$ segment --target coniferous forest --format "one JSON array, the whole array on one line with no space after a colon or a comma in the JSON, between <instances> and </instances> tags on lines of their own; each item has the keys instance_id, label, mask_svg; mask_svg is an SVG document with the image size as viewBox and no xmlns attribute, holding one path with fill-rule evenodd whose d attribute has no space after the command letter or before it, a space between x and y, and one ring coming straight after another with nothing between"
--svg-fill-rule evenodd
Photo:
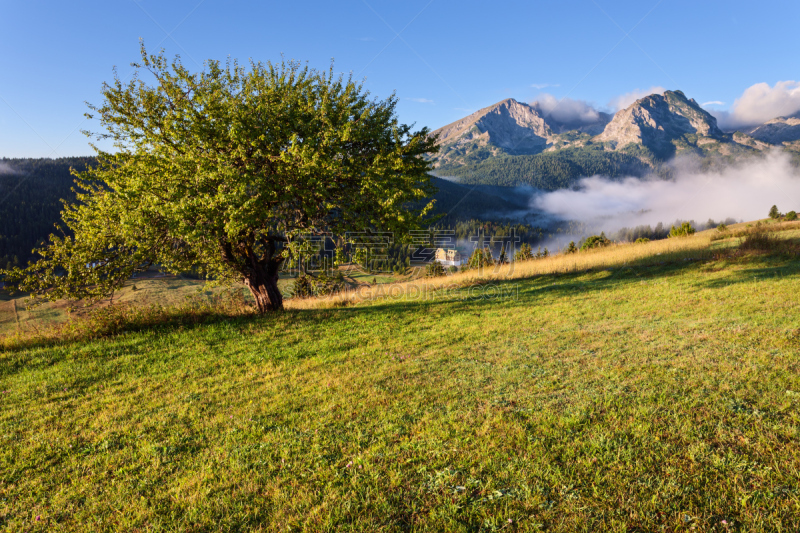
<instances>
[{"instance_id":1,"label":"coniferous forest","mask_svg":"<svg viewBox=\"0 0 800 533\"><path fill-rule=\"evenodd\" d=\"M74 200L74 178L69 169L83 170L95 158L87 157L69 157L54 159L0 159L0 268L24 264L33 257L32 249L51 234L58 231L55 226L59 220L62 207L61 199Z\"/></svg>"}]
</instances>

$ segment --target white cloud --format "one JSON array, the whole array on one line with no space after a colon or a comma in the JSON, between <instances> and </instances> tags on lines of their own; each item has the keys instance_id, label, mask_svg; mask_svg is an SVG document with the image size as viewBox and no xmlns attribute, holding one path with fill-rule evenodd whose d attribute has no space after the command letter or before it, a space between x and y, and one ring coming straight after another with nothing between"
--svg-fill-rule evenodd
<instances>
[{"instance_id":1,"label":"white cloud","mask_svg":"<svg viewBox=\"0 0 800 533\"><path fill-rule=\"evenodd\" d=\"M701 107L712 106L720 106L725 104L725 102L719 101L708 101L710 102L705 102L701 104Z\"/></svg>"},{"instance_id":2,"label":"white cloud","mask_svg":"<svg viewBox=\"0 0 800 533\"><path fill-rule=\"evenodd\" d=\"M630 227L642 224L670 223L678 219L702 222L710 218L720 220L730 217L747 220L764 218L771 205L777 203L782 210L796 209L791 200L800 198L800 176L786 153L775 151L760 159L754 159L713 172L704 172L689 164L683 165L677 161L675 167L676 172L674 180L628 178L617 180L596 176L582 179L576 188L540 194L532 198L531 207L563 219L582 221L598 230L613 231L625 226ZM781 201L790 202L781 206Z\"/></svg>"},{"instance_id":3,"label":"white cloud","mask_svg":"<svg viewBox=\"0 0 800 533\"><path fill-rule=\"evenodd\" d=\"M560 84L539 83L535 83L530 85L532 88L540 90L545 88L552 87L560 87Z\"/></svg>"},{"instance_id":4,"label":"white cloud","mask_svg":"<svg viewBox=\"0 0 800 533\"><path fill-rule=\"evenodd\" d=\"M648 89L642 90L637 88L630 92L617 96L609 102L608 106L615 111L618 111L625 108L642 98L654 94L662 94L667 90L663 87L659 86L653 86Z\"/></svg>"},{"instance_id":5,"label":"white cloud","mask_svg":"<svg viewBox=\"0 0 800 533\"><path fill-rule=\"evenodd\" d=\"M552 95L546 93L539 96L530 104L535 108L542 112L545 117L549 117L556 121L569 125L578 124L591 124L597 122L599 115L598 111L590 104L582 100L567 98L559 99Z\"/></svg>"},{"instance_id":6,"label":"white cloud","mask_svg":"<svg viewBox=\"0 0 800 533\"><path fill-rule=\"evenodd\" d=\"M424 98L405 98L408 100L418 103L433 104L434 102L433 100Z\"/></svg>"},{"instance_id":7,"label":"white cloud","mask_svg":"<svg viewBox=\"0 0 800 533\"><path fill-rule=\"evenodd\" d=\"M776 117L791 115L800 111L800 82L790 80L776 83L774 87L770 87L767 83L758 83L746 89L740 98L735 101L730 111L717 111L713 112L721 126L726 129L733 129L759 125Z\"/></svg>"}]
</instances>

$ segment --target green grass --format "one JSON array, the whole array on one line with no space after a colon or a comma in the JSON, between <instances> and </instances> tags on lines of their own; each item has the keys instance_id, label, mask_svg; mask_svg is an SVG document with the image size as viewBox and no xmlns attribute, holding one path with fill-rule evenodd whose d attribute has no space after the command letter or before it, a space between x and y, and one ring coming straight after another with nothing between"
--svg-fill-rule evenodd
<instances>
[{"instance_id":1,"label":"green grass","mask_svg":"<svg viewBox=\"0 0 800 533\"><path fill-rule=\"evenodd\" d=\"M0 353L0 531L796 531L800 526L800 301L800 261L795 254L722 255L718 259L545 276L505 283L505 299L470 299L470 289L450 291L424 301L377 301L350 307L286 312L272 317L219 319L193 326L169 324L94 341Z\"/></svg>"},{"instance_id":2,"label":"green grass","mask_svg":"<svg viewBox=\"0 0 800 533\"><path fill-rule=\"evenodd\" d=\"M205 281L169 275L165 276L159 275L155 277L132 279L114 295L113 302L134 303L138 305L149 305L156 304L166 306L180 305L190 300L209 301L221 295L225 289L221 287L207 287ZM0 335L12 335L17 332L27 333L66 323L70 318L70 303L65 301L48 302L36 307L28 308L28 296L16 294L12 296L4 291L0 291ZM288 277L279 279L278 286L287 296L293 280ZM239 287L244 293L248 300L252 302L252 297L243 287ZM84 309L77 304L75 311L80 315ZM109 300L105 300L99 305L107 305Z\"/></svg>"}]
</instances>

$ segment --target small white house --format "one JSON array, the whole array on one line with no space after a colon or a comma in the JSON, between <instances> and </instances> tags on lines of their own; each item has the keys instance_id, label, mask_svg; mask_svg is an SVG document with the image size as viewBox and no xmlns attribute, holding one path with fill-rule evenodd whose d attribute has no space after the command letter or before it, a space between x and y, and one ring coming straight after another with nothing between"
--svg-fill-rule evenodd
<instances>
[{"instance_id":1,"label":"small white house","mask_svg":"<svg viewBox=\"0 0 800 533\"><path fill-rule=\"evenodd\" d=\"M446 266L460 266L466 263L468 259L455 249L446 249L440 248L436 250L435 260Z\"/></svg>"}]
</instances>

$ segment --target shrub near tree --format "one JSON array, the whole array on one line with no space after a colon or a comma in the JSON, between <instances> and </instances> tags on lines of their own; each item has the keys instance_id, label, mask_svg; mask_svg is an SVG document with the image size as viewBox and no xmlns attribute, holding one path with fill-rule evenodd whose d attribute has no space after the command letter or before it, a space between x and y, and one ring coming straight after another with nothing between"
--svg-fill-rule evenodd
<instances>
[{"instance_id":1,"label":"shrub near tree","mask_svg":"<svg viewBox=\"0 0 800 533\"><path fill-rule=\"evenodd\" d=\"M670 232L669 237L686 237L692 235L696 232L695 228L692 226L690 222L684 222L679 226L672 226Z\"/></svg>"},{"instance_id":2,"label":"shrub near tree","mask_svg":"<svg viewBox=\"0 0 800 533\"><path fill-rule=\"evenodd\" d=\"M136 273L154 264L171 273L196 269L219 283L242 282L249 288L260 312L282 309L283 301L277 283L281 264L303 251L303 234L342 234L355 231L387 231L400 238L419 226L432 205L423 201L434 193L428 173L432 165L421 157L436 151L436 140L426 128L416 132L397 121L395 95L385 100L372 99L359 83L290 62L241 65L210 60L202 73L189 72L177 59L170 62L162 55L148 55L142 45L141 62L133 66L148 73L126 82L118 78L102 88L104 103L99 107L90 106L89 118L96 117L105 131L97 136L113 143L113 151L97 150L98 163L79 175L80 195L61 215L74 236L50 236L50 243L39 251L42 258L27 268L7 272L6 284L51 300L63 298L96 300L110 295ZM423 208L409 210L415 202Z\"/></svg>"},{"instance_id":3,"label":"shrub near tree","mask_svg":"<svg viewBox=\"0 0 800 533\"><path fill-rule=\"evenodd\" d=\"M793 210L786 213L786 217L785 217L787 221L794 221L798 219L797 212Z\"/></svg>"},{"instance_id":4,"label":"shrub near tree","mask_svg":"<svg viewBox=\"0 0 800 533\"><path fill-rule=\"evenodd\" d=\"M444 276L446 273L444 268L440 261L434 261L426 265L425 274L426 277L437 277Z\"/></svg>"},{"instance_id":5,"label":"shrub near tree","mask_svg":"<svg viewBox=\"0 0 800 533\"><path fill-rule=\"evenodd\" d=\"M602 231L600 235L595 235L588 237L579 250L584 251L590 250L595 248L604 247L610 245L611 242L605 235Z\"/></svg>"},{"instance_id":6,"label":"shrub near tree","mask_svg":"<svg viewBox=\"0 0 800 533\"><path fill-rule=\"evenodd\" d=\"M313 295L313 287L310 276L302 274L295 279L293 286L293 293L294 297L300 298L309 297Z\"/></svg>"}]
</instances>

